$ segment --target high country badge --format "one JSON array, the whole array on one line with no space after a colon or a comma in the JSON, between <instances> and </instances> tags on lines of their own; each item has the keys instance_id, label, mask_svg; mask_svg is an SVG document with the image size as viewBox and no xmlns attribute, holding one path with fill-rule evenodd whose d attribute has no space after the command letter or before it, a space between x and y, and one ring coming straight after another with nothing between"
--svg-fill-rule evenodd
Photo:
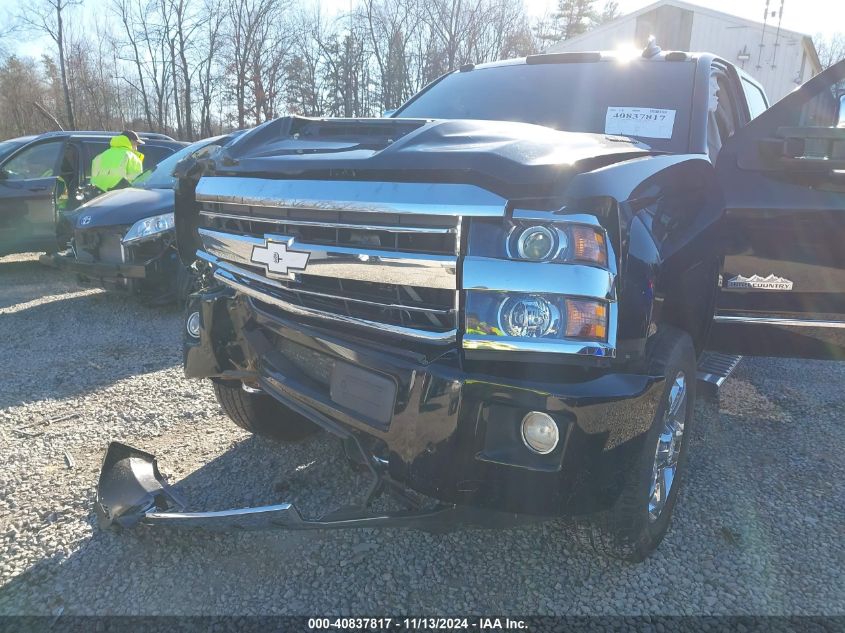
<instances>
[{"instance_id":1,"label":"high country badge","mask_svg":"<svg viewBox=\"0 0 845 633\"><path fill-rule=\"evenodd\" d=\"M750 277L746 277L739 275L729 280L727 286L729 288L763 290L772 290L791 291L793 288L793 282L787 279L770 274L767 278L755 274Z\"/></svg>"}]
</instances>

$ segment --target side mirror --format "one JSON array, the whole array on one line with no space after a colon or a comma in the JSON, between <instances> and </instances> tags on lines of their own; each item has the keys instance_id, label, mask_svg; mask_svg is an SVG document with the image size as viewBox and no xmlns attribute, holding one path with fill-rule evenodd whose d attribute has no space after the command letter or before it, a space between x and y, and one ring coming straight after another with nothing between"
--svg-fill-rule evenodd
<instances>
[{"instance_id":1,"label":"side mirror","mask_svg":"<svg viewBox=\"0 0 845 633\"><path fill-rule=\"evenodd\" d=\"M397 110L398 109L391 109L387 110L384 110L382 114L382 118L388 118L392 116Z\"/></svg>"},{"instance_id":2,"label":"side mirror","mask_svg":"<svg viewBox=\"0 0 845 633\"><path fill-rule=\"evenodd\" d=\"M7 173L4 169L0 168L0 180L4 180L8 179L8 171Z\"/></svg>"}]
</instances>

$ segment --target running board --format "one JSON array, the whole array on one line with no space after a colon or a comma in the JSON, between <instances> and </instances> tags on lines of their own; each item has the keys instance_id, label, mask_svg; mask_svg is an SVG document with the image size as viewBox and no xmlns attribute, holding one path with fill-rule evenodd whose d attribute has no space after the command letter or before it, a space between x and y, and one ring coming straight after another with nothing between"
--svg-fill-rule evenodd
<instances>
[{"instance_id":1,"label":"running board","mask_svg":"<svg viewBox=\"0 0 845 633\"><path fill-rule=\"evenodd\" d=\"M734 372L742 359L742 356L713 352L704 352L699 359L697 374L698 384L699 390L704 393L715 395L721 386Z\"/></svg>"}]
</instances>

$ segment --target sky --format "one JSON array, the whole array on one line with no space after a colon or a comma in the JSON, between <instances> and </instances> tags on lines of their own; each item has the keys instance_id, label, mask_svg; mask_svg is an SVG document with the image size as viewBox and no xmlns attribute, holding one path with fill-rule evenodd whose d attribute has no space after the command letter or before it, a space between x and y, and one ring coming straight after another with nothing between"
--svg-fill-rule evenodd
<instances>
[{"instance_id":1,"label":"sky","mask_svg":"<svg viewBox=\"0 0 845 633\"><path fill-rule=\"evenodd\" d=\"M845 31L845 0L784 0L783 28L811 35L821 32L826 35L836 31ZM767 0L683 0L691 4L697 4L715 10L762 22ZM534 17L553 12L557 4L557 0L523 0L528 13ZM618 0L620 13L629 13L654 3L656 0ZM329 11L346 11L349 7L349 0L318 0ZM780 9L781 0L769 0L770 11ZM597 0L596 4L599 8L604 4L604 0Z\"/></svg>"},{"instance_id":2,"label":"sky","mask_svg":"<svg viewBox=\"0 0 845 633\"><path fill-rule=\"evenodd\" d=\"M836 31L845 32L845 0L768 0L769 11L779 10L781 2L784 1L783 28L811 35L818 33L828 36ZM767 0L685 0L691 4L697 4L719 11L762 22ZM53 43L48 40L35 40L27 39L22 41L13 49L17 54L37 56ZM523 0L529 15L533 17L539 17L554 11L558 0ZM320 4L329 15L349 10L350 0L312 0L316 4ZM653 3L655 0L617 0L622 14L631 12ZM0 6L12 13L20 6L29 0L0 0ZM91 11L95 7L100 7L102 0L86 0L86 11ZM603 5L603 0L597 0L597 6Z\"/></svg>"}]
</instances>

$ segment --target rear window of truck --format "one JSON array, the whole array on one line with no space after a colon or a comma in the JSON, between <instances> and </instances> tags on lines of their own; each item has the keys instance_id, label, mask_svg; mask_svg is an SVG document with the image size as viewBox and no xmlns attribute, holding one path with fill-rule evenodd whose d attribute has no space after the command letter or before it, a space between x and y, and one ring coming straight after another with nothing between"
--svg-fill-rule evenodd
<instances>
[{"instance_id":1,"label":"rear window of truck","mask_svg":"<svg viewBox=\"0 0 845 633\"><path fill-rule=\"evenodd\" d=\"M471 119L513 121L537 124L565 131L620 134L634 137L656 150L680 153L688 151L690 116L696 63L689 61L656 61L634 60L628 62L612 61L535 64L510 64L450 74L416 97L394 116L405 118ZM612 119L620 117L627 120L620 125L612 124ZM659 121L649 120L654 115Z\"/></svg>"}]
</instances>

